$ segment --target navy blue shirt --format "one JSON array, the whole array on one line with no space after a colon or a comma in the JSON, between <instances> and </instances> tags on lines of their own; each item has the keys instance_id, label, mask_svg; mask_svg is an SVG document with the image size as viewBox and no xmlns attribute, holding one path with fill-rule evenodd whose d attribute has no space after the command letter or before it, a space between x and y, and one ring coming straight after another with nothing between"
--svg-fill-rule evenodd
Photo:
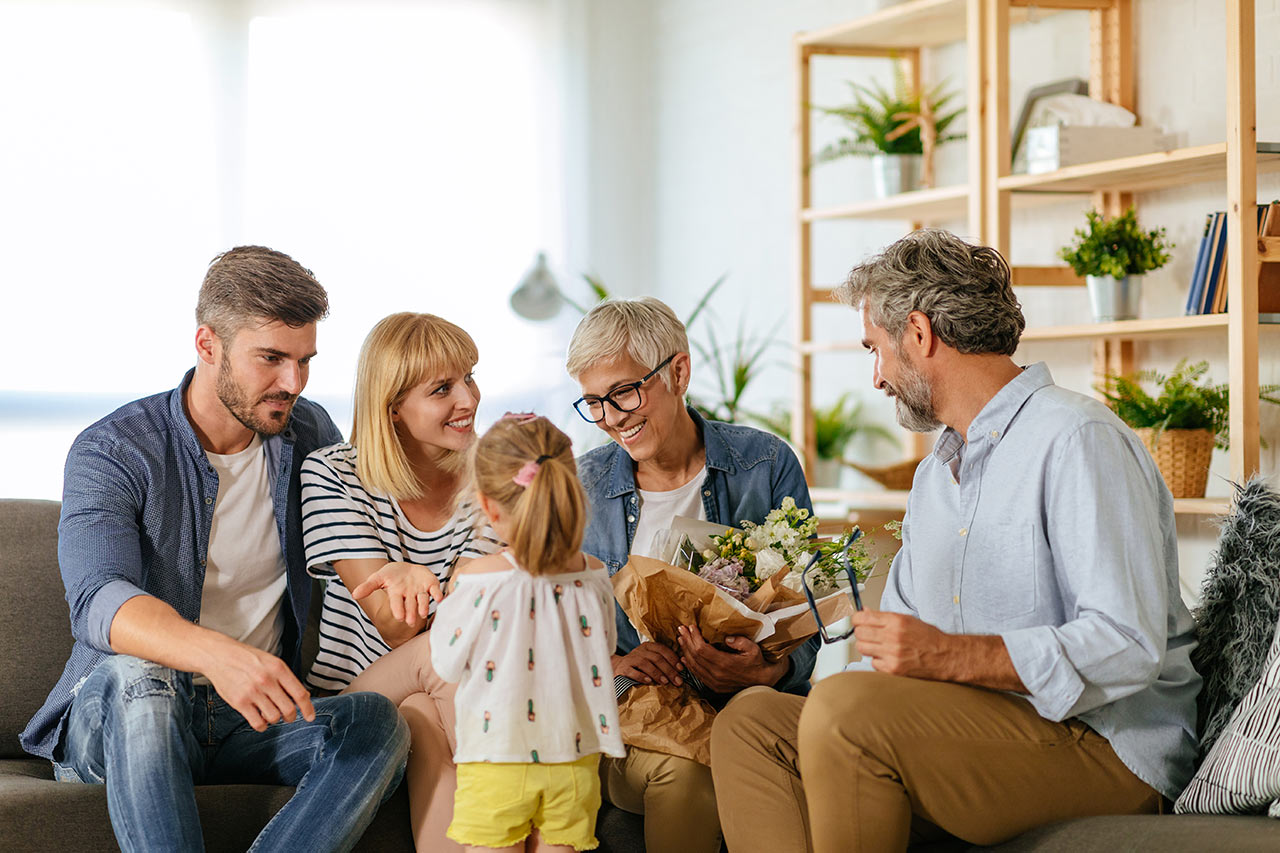
<instances>
[{"instance_id":1,"label":"navy blue shirt","mask_svg":"<svg viewBox=\"0 0 1280 853\"><path fill-rule=\"evenodd\" d=\"M812 511L812 504L801 466L792 450L778 437L755 428L706 420L691 407L688 411L705 445L707 475L700 488L707 521L735 527L745 520L763 524L766 515L781 504L783 497L793 497L797 506ZM612 577L628 560L640 512L633 461L621 446L614 443L589 451L578 459L579 474L592 509L584 537L583 550L603 561ZM790 670L775 686L777 690L806 695L820 640L815 636L792 653ZM625 654L640 645L638 634L618 604L618 654Z\"/></svg>"},{"instance_id":2,"label":"navy blue shirt","mask_svg":"<svg viewBox=\"0 0 1280 853\"><path fill-rule=\"evenodd\" d=\"M20 738L29 753L52 759L75 691L110 650L110 626L121 604L136 595L151 595L173 606L184 619L199 622L206 559L219 481L185 413L184 393L195 373L191 370L176 389L129 403L86 429L73 443L65 466L58 549L75 642L63 674ZM276 522L287 572L287 600L281 656L301 678L300 646L311 592L301 535L299 473L303 459L313 450L341 440L341 435L323 408L300 397L283 432L264 440Z\"/></svg>"}]
</instances>

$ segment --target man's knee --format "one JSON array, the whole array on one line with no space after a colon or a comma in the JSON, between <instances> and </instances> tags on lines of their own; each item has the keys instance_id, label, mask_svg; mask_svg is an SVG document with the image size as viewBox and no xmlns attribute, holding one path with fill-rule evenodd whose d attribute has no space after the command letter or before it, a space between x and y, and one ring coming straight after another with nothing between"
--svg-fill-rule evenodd
<instances>
[{"instance_id":1,"label":"man's knee","mask_svg":"<svg viewBox=\"0 0 1280 853\"><path fill-rule=\"evenodd\" d=\"M391 701L382 695L369 692L358 692L324 699L325 712L331 714L334 720L334 727L344 732L344 740L350 739L354 748L383 754L389 758L403 762L408 753L409 741L409 729L404 719Z\"/></svg>"},{"instance_id":2,"label":"man's knee","mask_svg":"<svg viewBox=\"0 0 1280 853\"><path fill-rule=\"evenodd\" d=\"M110 655L102 660L94 670L81 688L81 692L98 694L108 703L128 707L144 704L151 706L177 706L187 700L183 694L184 674L160 664L129 655Z\"/></svg>"},{"instance_id":3,"label":"man's knee","mask_svg":"<svg viewBox=\"0 0 1280 853\"><path fill-rule=\"evenodd\" d=\"M917 711L931 712L912 698L919 686L929 684L918 680L874 672L848 672L831 676L818 682L811 691L800 716L798 728L798 742L801 753L825 749L833 736L839 736L864 747L892 737L892 728Z\"/></svg>"},{"instance_id":4,"label":"man's knee","mask_svg":"<svg viewBox=\"0 0 1280 853\"><path fill-rule=\"evenodd\" d=\"M711 736L711 750L713 756L735 749L745 740L750 739L752 732L758 730L760 721L768 718L770 710L782 694L768 687L758 686L738 692L714 718Z\"/></svg>"}]
</instances>

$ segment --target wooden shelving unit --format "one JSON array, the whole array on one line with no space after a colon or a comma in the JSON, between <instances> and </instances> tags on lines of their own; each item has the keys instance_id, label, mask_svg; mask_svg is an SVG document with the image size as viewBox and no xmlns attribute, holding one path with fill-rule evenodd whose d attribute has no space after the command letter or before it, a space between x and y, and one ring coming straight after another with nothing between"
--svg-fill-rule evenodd
<instances>
[{"instance_id":1,"label":"wooden shelving unit","mask_svg":"<svg viewBox=\"0 0 1280 853\"><path fill-rule=\"evenodd\" d=\"M1227 33L1226 118L1223 142L1073 166L1044 174L1014 176L1010 173L1009 49L1010 27L1035 15L1042 17L1070 10L1088 10L1091 24L1091 96L1137 111L1132 0L910 0L862 18L796 37L797 286L796 293L797 388L792 435L808 470L814 470L811 373L815 354L862 349L858 340L814 340L811 311L829 298L829 289L815 286L812 278L811 231L816 223L841 219L898 220L916 226L968 219L968 231L1009 257L1012 210L1083 195L1112 216L1134 202L1134 194L1200 182L1223 182L1228 213L1227 314L1032 328L1023 335L1024 344L1076 340L1093 342L1093 368L1098 374L1132 371L1135 342L1226 335L1231 396L1231 475L1240 482L1258 468L1260 441L1258 419L1258 342L1261 331L1279 326L1259 325L1256 281L1260 262L1280 262L1280 238L1258 239L1255 218L1239 212L1255 210L1257 174L1280 170L1280 148L1269 145L1259 152L1256 136L1254 0L1224 0ZM907 63L912 83L920 87L921 50L963 41L966 45L969 155L966 184L813 209L807 163L811 151L810 98L811 61L818 56L892 57ZM850 511L903 512L906 492L813 489L814 501L844 504ZM1015 287L1081 285L1068 268L1014 267ZM1227 500L1176 500L1177 513L1209 517L1227 511ZM917 438L907 455L919 457L926 448Z\"/></svg>"}]
</instances>

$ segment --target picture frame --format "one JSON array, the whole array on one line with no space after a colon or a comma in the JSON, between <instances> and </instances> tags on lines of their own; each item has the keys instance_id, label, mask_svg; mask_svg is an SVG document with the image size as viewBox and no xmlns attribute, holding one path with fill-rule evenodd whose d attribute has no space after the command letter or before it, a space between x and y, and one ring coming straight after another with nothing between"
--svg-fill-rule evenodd
<instances>
[{"instance_id":1,"label":"picture frame","mask_svg":"<svg viewBox=\"0 0 1280 853\"><path fill-rule=\"evenodd\" d=\"M1015 173L1019 172L1018 165L1025 133L1036 103L1041 99L1052 95L1065 94L1077 94L1088 95L1089 82L1079 78L1070 78L1045 84L1031 89L1025 97L1012 133L1011 144L1011 171Z\"/></svg>"}]
</instances>

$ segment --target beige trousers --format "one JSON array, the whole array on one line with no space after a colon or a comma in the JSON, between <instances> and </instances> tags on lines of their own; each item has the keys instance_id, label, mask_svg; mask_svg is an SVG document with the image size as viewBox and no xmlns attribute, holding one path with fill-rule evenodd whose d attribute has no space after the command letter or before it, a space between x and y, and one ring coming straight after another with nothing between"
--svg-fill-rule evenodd
<instances>
[{"instance_id":1,"label":"beige trousers","mask_svg":"<svg viewBox=\"0 0 1280 853\"><path fill-rule=\"evenodd\" d=\"M949 834L978 845L997 844L1035 826L1076 816L1156 813L1161 805L1160 795L1125 767L1105 739L1077 720L1056 723L1044 719L1021 697L974 687L865 672L832 675L817 684L807 699L757 687L738 694L716 718L712 739L712 767L726 839L731 853L803 851L904 851L909 842L935 840Z\"/></svg>"},{"instance_id":2,"label":"beige trousers","mask_svg":"<svg viewBox=\"0 0 1280 853\"><path fill-rule=\"evenodd\" d=\"M411 743L405 777L409 798L413 837L418 853L445 851L461 853L462 847L445 835L452 818L456 780L456 768L452 759L456 747L454 698L455 686L440 679L431 665L429 632L424 632L377 660L354 680L343 692L367 691L381 694L396 704L410 729Z\"/></svg>"},{"instance_id":3,"label":"beige trousers","mask_svg":"<svg viewBox=\"0 0 1280 853\"><path fill-rule=\"evenodd\" d=\"M645 847L651 853L719 853L722 839L711 770L707 766L691 760L635 747L628 747L626 757L621 759L602 756L600 770L603 797L621 809L644 816Z\"/></svg>"}]
</instances>

